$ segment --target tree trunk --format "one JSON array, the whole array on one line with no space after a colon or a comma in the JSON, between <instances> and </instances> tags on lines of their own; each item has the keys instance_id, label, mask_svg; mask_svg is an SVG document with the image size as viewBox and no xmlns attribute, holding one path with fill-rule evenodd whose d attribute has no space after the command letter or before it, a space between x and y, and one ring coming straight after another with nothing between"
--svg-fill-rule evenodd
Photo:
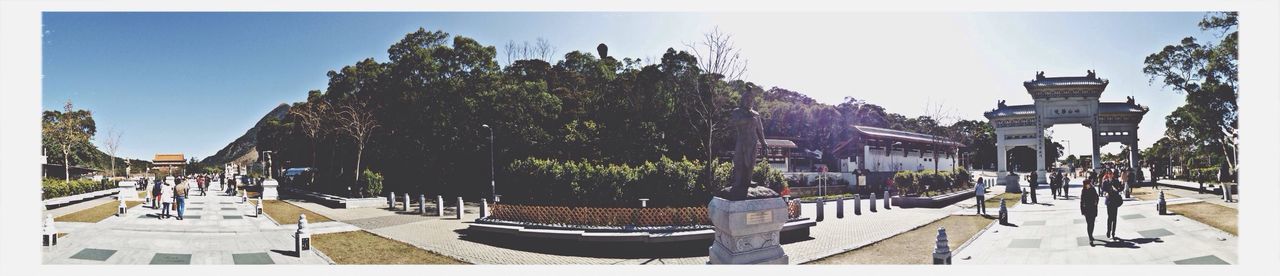
<instances>
[{"instance_id":1,"label":"tree trunk","mask_svg":"<svg viewBox=\"0 0 1280 276\"><path fill-rule=\"evenodd\" d=\"M713 131L710 127L710 125L708 125L706 145L706 151L707 155L706 164L706 172L707 182L709 186L714 184L715 165L714 167L715 160L714 155L712 147L713 139ZM730 186L734 183L729 183Z\"/></svg>"},{"instance_id":2,"label":"tree trunk","mask_svg":"<svg viewBox=\"0 0 1280 276\"><path fill-rule=\"evenodd\" d=\"M63 147L64 159L64 177L66 184L70 185L69 182L70 182L69 167L69 150L70 146L68 145L64 145Z\"/></svg>"}]
</instances>

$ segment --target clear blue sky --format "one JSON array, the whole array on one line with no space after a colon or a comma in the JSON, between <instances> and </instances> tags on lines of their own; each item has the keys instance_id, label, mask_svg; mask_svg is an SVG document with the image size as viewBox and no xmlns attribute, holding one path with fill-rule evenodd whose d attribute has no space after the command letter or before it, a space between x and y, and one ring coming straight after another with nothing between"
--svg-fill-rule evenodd
<instances>
[{"instance_id":1,"label":"clear blue sky","mask_svg":"<svg viewBox=\"0 0 1280 276\"><path fill-rule=\"evenodd\" d=\"M308 90L326 88L325 73L368 57L385 62L387 47L418 27L471 37L498 48L501 60L503 42L547 38L562 53L578 50L594 53L596 43L608 43L612 56L656 59L667 47L681 48L715 26L732 34L749 62L747 79L767 87L777 86L799 91L827 103L837 103L847 95L879 104L894 112L913 117L922 113L926 102L941 103L962 119L978 119L1001 98L1018 105L1032 102L1020 84L1042 69L1050 76L1081 75L1091 68L1112 81L1102 100L1118 102L1131 95L1152 108L1140 128L1141 146L1151 145L1164 130L1162 118L1182 103L1182 96L1156 85L1150 87L1141 71L1143 57L1190 34L1212 40L1195 26L1204 13L789 13L785 14L629 13L45 13L43 47L43 108L58 110L66 99L93 111L101 137L111 129L124 132L120 156L147 159L157 152L180 152L203 159L242 134L275 105L303 100ZM1073 153L1087 154L1088 130L1081 126L1053 127L1057 139L1071 139ZM1103 150L1119 151L1114 143Z\"/></svg>"}]
</instances>

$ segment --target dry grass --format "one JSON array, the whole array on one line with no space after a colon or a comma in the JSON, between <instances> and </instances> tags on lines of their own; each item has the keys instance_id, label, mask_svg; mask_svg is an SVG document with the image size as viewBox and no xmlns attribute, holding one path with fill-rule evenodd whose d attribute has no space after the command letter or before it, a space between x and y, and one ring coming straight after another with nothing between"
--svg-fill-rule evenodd
<instances>
[{"instance_id":1,"label":"dry grass","mask_svg":"<svg viewBox=\"0 0 1280 276\"><path fill-rule=\"evenodd\" d=\"M805 264L932 264L932 253L936 244L937 228L945 227L948 238L948 245L953 252L961 245L991 223L992 219L979 216L956 216L952 215L929 224L857 249L816 260Z\"/></svg>"},{"instance_id":2,"label":"dry grass","mask_svg":"<svg viewBox=\"0 0 1280 276\"><path fill-rule=\"evenodd\" d=\"M56 217L54 220L60 222L82 222L95 223L115 215L117 211L118 201L110 201L87 209ZM140 204L143 202L135 201L126 201L126 207L131 208Z\"/></svg>"},{"instance_id":3,"label":"dry grass","mask_svg":"<svg viewBox=\"0 0 1280 276\"><path fill-rule=\"evenodd\" d=\"M1214 227L1234 235L1238 235L1238 210L1220 205L1204 202L1199 202L1195 203L1168 205L1168 210L1172 212Z\"/></svg>"},{"instance_id":4,"label":"dry grass","mask_svg":"<svg viewBox=\"0 0 1280 276\"><path fill-rule=\"evenodd\" d=\"M309 223L314 223L334 221L327 217L284 201L276 200L264 200L263 212L278 223L283 224L296 224L299 214L306 214ZM251 205L256 206L258 201L256 200L247 200Z\"/></svg>"},{"instance_id":5,"label":"dry grass","mask_svg":"<svg viewBox=\"0 0 1280 276\"><path fill-rule=\"evenodd\" d=\"M1154 189L1150 187L1139 187L1132 190L1132 196L1144 201L1158 200L1159 196L1159 192ZM1171 193L1165 193L1166 200L1176 198L1180 197Z\"/></svg>"},{"instance_id":6,"label":"dry grass","mask_svg":"<svg viewBox=\"0 0 1280 276\"><path fill-rule=\"evenodd\" d=\"M985 207L989 210L994 210L998 211L1000 204L1000 199L1002 198L1006 199L1006 207L1011 208L1019 204L1021 200L1021 194L1015 193L1003 193L986 199L985 198L984 203Z\"/></svg>"},{"instance_id":7,"label":"dry grass","mask_svg":"<svg viewBox=\"0 0 1280 276\"><path fill-rule=\"evenodd\" d=\"M468 264L459 260L422 249L409 244L389 239L362 230L355 231L313 235L312 240L312 245L338 264Z\"/></svg>"}]
</instances>

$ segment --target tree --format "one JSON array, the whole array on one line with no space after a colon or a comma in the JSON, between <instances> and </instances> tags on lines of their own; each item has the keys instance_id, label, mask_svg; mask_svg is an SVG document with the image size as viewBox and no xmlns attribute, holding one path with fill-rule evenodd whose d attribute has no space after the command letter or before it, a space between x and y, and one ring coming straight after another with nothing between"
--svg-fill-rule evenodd
<instances>
[{"instance_id":1,"label":"tree","mask_svg":"<svg viewBox=\"0 0 1280 276\"><path fill-rule=\"evenodd\" d=\"M1188 150L1195 151L1203 147L1215 147L1219 150L1211 155L1218 155L1233 172L1238 161L1238 122L1237 118L1238 78L1238 32L1236 28L1238 24L1236 12L1211 12L1198 24L1202 31L1216 30L1221 40L1216 44L1212 43L1200 44L1195 37L1184 37L1178 44L1165 46L1161 51L1147 56L1144 62L1143 72L1149 76L1152 83L1158 80L1166 87L1172 87L1174 92L1185 93L1186 104L1167 117L1166 124L1169 128L1168 136L1189 142L1194 148Z\"/></svg>"},{"instance_id":2,"label":"tree","mask_svg":"<svg viewBox=\"0 0 1280 276\"><path fill-rule=\"evenodd\" d=\"M290 113L295 116L302 133L310 140L311 148L311 159L310 166L316 167L316 147L319 142L318 139L327 131L327 123L333 114L329 104L325 100L317 98L314 102L310 101L290 109ZM312 90L308 95L318 95L321 93L317 90Z\"/></svg>"},{"instance_id":3,"label":"tree","mask_svg":"<svg viewBox=\"0 0 1280 276\"><path fill-rule=\"evenodd\" d=\"M727 120L725 115L732 106L727 92L720 84L725 80L741 80L747 69L747 60L740 55L741 51L732 43L732 35L721 31L716 26L712 31L704 33L702 41L684 45L694 54L681 53L673 55L673 50L669 49L662 62L666 65L669 57L686 62L682 67L692 67L696 70L682 71L681 82L676 86L693 89L685 89L679 98L687 119L693 129L699 130L703 135L702 145L706 153L705 181L710 182L714 180L714 165L711 161L716 160L713 144L719 131ZM744 83L737 85L741 89L761 90L753 84ZM686 81L695 81L691 85ZM706 75L699 73L704 71Z\"/></svg>"},{"instance_id":4,"label":"tree","mask_svg":"<svg viewBox=\"0 0 1280 276\"><path fill-rule=\"evenodd\" d=\"M70 176L69 172L70 162L74 147L88 147L90 138L94 136L96 129L91 112L87 110L75 110L71 100L67 100L62 111L45 111L43 115L42 133L44 145L56 148L62 154L65 181L70 185Z\"/></svg>"},{"instance_id":5,"label":"tree","mask_svg":"<svg viewBox=\"0 0 1280 276\"><path fill-rule=\"evenodd\" d=\"M379 125L365 102L355 99L351 99L342 104L336 118L338 120L340 129L354 140L357 148L356 156L355 169L353 172L359 172L362 156L366 146L373 132ZM359 182L360 173L354 173L356 182Z\"/></svg>"},{"instance_id":6,"label":"tree","mask_svg":"<svg viewBox=\"0 0 1280 276\"><path fill-rule=\"evenodd\" d=\"M115 157L121 141L122 132L118 132L113 129L110 129L103 143L109 155L110 167L110 176L116 176L116 168L115 170L116 157Z\"/></svg>"}]
</instances>

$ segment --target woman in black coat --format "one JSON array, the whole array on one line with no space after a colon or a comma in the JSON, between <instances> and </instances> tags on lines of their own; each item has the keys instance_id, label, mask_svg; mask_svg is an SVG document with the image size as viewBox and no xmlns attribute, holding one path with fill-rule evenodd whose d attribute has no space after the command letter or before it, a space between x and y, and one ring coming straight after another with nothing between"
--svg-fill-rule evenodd
<instances>
[{"instance_id":1,"label":"woman in black coat","mask_svg":"<svg viewBox=\"0 0 1280 276\"><path fill-rule=\"evenodd\" d=\"M1099 196L1096 189L1094 188L1092 180L1086 179L1083 184L1082 195L1080 196L1081 212L1084 217L1087 224L1087 233L1090 240L1090 245L1093 246L1093 241L1095 240L1092 234L1095 227L1095 220L1098 214L1097 205L1099 200Z\"/></svg>"},{"instance_id":2,"label":"woman in black coat","mask_svg":"<svg viewBox=\"0 0 1280 276\"><path fill-rule=\"evenodd\" d=\"M1114 174L1110 174L1105 178L1107 179L1103 187L1106 194L1106 204L1108 216L1107 221L1107 237L1113 240L1119 240L1115 233L1116 223L1117 223L1118 209L1122 204L1121 193L1123 189L1121 182L1117 180Z\"/></svg>"}]
</instances>

